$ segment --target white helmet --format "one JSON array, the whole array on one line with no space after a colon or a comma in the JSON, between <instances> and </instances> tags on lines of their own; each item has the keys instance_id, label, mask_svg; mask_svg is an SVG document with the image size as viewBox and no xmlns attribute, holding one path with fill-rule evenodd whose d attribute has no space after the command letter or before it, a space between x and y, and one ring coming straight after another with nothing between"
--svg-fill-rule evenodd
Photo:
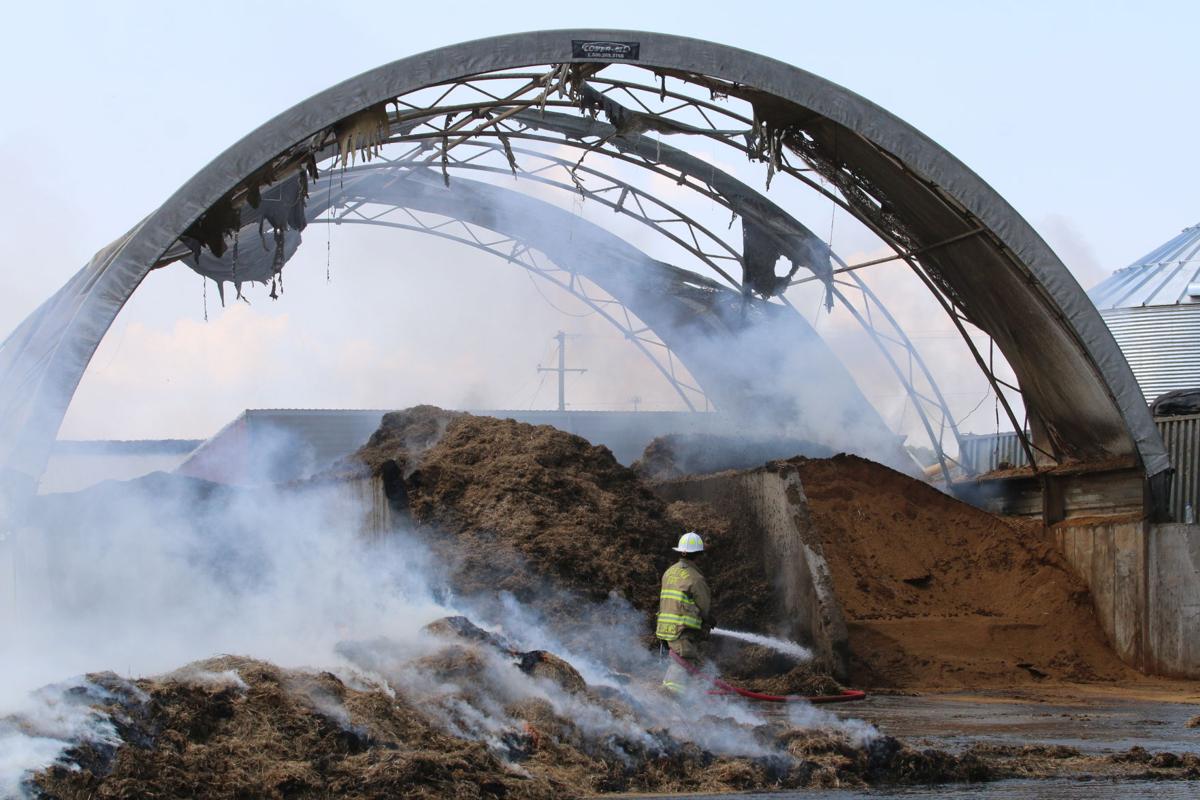
<instances>
[{"instance_id":1,"label":"white helmet","mask_svg":"<svg viewBox=\"0 0 1200 800\"><path fill-rule=\"evenodd\" d=\"M697 532L692 531L686 533L681 536L677 545L674 550L681 553L691 553L702 552L704 549L704 544L702 539Z\"/></svg>"}]
</instances>

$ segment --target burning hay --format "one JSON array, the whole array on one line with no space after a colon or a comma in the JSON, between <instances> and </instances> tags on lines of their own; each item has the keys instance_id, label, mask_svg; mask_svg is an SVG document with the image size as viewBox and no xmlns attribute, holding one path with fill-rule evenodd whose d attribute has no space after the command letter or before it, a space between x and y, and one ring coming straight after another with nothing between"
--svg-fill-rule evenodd
<instances>
[{"instance_id":1,"label":"burning hay","mask_svg":"<svg viewBox=\"0 0 1200 800\"><path fill-rule=\"evenodd\" d=\"M29 777L25 787L46 798L104 797L425 798L570 798L609 792L712 792L813 787L859 787L872 784L928 784L1067 774L1144 775L1172 778L1200 776L1200 758L1139 750L1108 756L1086 756L1070 748L972 746L958 754L933 749L917 750L887 736L858 736L848 730L815 731L778 722L734 721L715 700L707 716L672 706L700 736L690 740L669 715L658 718L629 692L603 693L582 683L574 669L551 654L547 662L574 673L569 681L546 681L546 675L502 650L502 641L457 622L434 625L431 650L421 658L393 660L382 643L358 647L358 656L375 655L369 674L350 667L341 674L288 670L260 661L229 656L198 662L166 676L129 681L108 673L87 676L86 688L64 696L62 703L85 705L116 733L109 741L76 741L54 765Z\"/></svg>"},{"instance_id":2,"label":"burning hay","mask_svg":"<svg viewBox=\"0 0 1200 800\"><path fill-rule=\"evenodd\" d=\"M291 798L336 796L349 798L552 797L556 792L546 781L518 777L481 743L451 736L403 698L393 698L380 689L355 689L330 673L313 674L289 671L256 660L226 657L192 665L199 672L235 671L242 686L166 677L127 682L109 673L89 676L88 681L107 690L110 699L97 708L111 720L122 740L117 748L101 748L85 743L69 749L60 763L31 777L31 785L45 797L178 797L185 796Z\"/></svg>"}]
</instances>

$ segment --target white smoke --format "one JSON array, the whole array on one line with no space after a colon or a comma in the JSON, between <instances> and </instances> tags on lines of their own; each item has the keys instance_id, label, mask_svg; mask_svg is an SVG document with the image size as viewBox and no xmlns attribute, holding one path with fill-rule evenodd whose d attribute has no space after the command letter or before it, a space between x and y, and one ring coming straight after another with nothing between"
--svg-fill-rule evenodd
<instances>
[{"instance_id":1,"label":"white smoke","mask_svg":"<svg viewBox=\"0 0 1200 800\"><path fill-rule=\"evenodd\" d=\"M841 732L856 746L864 746L880 736L878 729L864 720L840 717L831 712L808 703L788 703L786 717L790 725L798 729L811 730L828 730Z\"/></svg>"},{"instance_id":2,"label":"white smoke","mask_svg":"<svg viewBox=\"0 0 1200 800\"><path fill-rule=\"evenodd\" d=\"M666 664L638 642L646 622L623 597L595 605L572 599L580 614L567 632L511 598L460 598L447 589L446 570L417 538L403 532L367 539L359 531L365 510L353 493L335 485L294 491L271 488L235 490L162 474L126 484L105 484L83 493L43 497L34 510L33 522L4 542L16 582L0 601L5 634L0 639L0 789L11 794L29 772L52 764L72 741L110 742L115 732L85 701L89 692L37 688L79 674L108 670L130 677L167 673L190 662L226 653L243 654L293 668L329 669L350 682L437 701L423 704L452 732L502 749L501 734L514 726L505 707L523 700L542 699L586 737L611 738L653 748L652 727L719 754L757 756L773 752L748 729L765 719L740 700L701 697L707 686L695 687L708 712L701 722L681 716L680 707L655 689ZM445 645L420 631L430 620L461 613L502 633L518 650L544 649L575 665L589 683L622 694L637 714L629 717L518 670L504 653L483 648L484 685L446 687L411 663ZM234 671L194 669L172 677L203 685L239 688L243 681ZM346 659L348 641L370 657ZM821 726L843 726L836 718L820 717ZM88 685L78 677L66 686Z\"/></svg>"},{"instance_id":3,"label":"white smoke","mask_svg":"<svg viewBox=\"0 0 1200 800\"><path fill-rule=\"evenodd\" d=\"M111 720L91 707L91 702L106 700L110 696L106 690L82 678L74 679L42 687L20 699L18 703L8 706L0 706L0 797L9 798L21 796L23 792L22 782L28 772L45 768L56 762L68 747L82 743L114 747L121 741Z\"/></svg>"}]
</instances>

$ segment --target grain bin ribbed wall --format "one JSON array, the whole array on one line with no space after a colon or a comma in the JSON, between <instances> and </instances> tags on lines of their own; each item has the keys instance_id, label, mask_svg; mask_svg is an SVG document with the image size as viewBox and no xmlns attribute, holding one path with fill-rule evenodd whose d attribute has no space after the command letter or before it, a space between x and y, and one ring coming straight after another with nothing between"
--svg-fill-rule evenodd
<instances>
[{"instance_id":1,"label":"grain bin ribbed wall","mask_svg":"<svg viewBox=\"0 0 1200 800\"><path fill-rule=\"evenodd\" d=\"M1157 426L1163 437L1175 470L1171 492L1171 512L1175 521L1186 521L1186 508L1189 504L1195 513L1200 507L1200 414L1157 419Z\"/></svg>"},{"instance_id":2,"label":"grain bin ribbed wall","mask_svg":"<svg viewBox=\"0 0 1200 800\"><path fill-rule=\"evenodd\" d=\"M1171 390L1200 388L1200 224L1182 230L1179 234L1128 266L1117 271L1088 292L1123 352L1148 402Z\"/></svg>"},{"instance_id":3,"label":"grain bin ribbed wall","mask_svg":"<svg viewBox=\"0 0 1200 800\"><path fill-rule=\"evenodd\" d=\"M1200 387L1200 303L1194 304L1127 308L1102 311L1102 315L1129 363L1148 403L1169 390Z\"/></svg>"}]
</instances>

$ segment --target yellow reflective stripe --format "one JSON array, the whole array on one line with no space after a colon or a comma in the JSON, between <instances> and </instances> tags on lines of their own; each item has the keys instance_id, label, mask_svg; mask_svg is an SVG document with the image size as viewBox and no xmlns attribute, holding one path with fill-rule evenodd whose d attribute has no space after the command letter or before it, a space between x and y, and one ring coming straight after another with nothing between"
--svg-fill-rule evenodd
<instances>
[{"instance_id":1,"label":"yellow reflective stripe","mask_svg":"<svg viewBox=\"0 0 1200 800\"><path fill-rule=\"evenodd\" d=\"M702 627L702 619L692 616L671 614L663 612L659 612L657 620L661 623L665 622L669 623L673 622L679 624L698 629Z\"/></svg>"},{"instance_id":2,"label":"yellow reflective stripe","mask_svg":"<svg viewBox=\"0 0 1200 800\"><path fill-rule=\"evenodd\" d=\"M663 589L660 593L660 598L671 599L690 605L695 605L695 602L684 592L679 590Z\"/></svg>"}]
</instances>

